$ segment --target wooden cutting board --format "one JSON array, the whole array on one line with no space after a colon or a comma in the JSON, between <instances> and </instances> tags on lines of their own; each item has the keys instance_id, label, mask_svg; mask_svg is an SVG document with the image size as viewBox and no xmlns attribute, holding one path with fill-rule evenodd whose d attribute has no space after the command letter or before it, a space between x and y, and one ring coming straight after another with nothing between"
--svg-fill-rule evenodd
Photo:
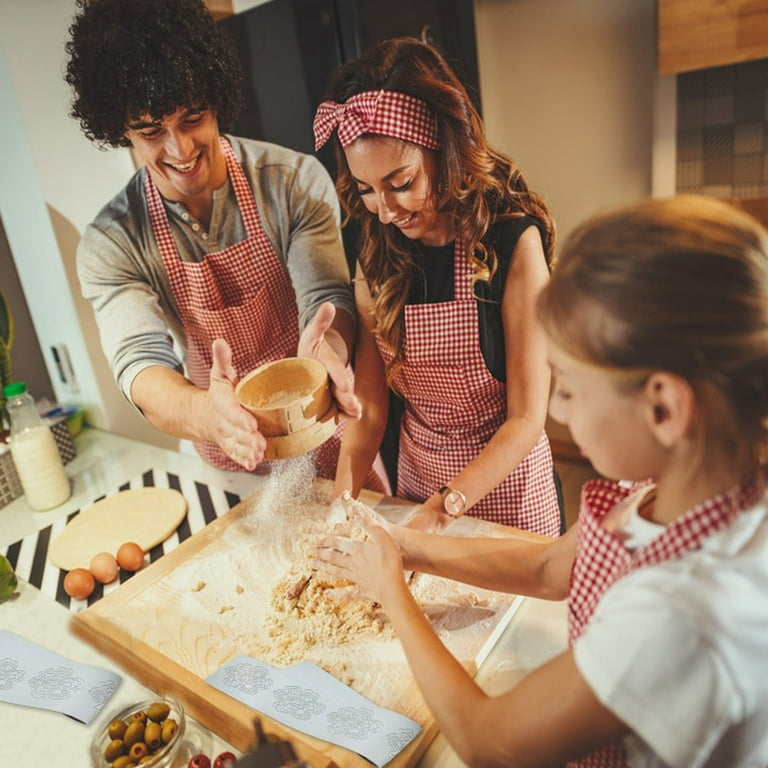
<instances>
[{"instance_id":1,"label":"wooden cutting board","mask_svg":"<svg viewBox=\"0 0 768 768\"><path fill-rule=\"evenodd\" d=\"M265 635L270 616L270 592L295 562L296 552L291 550L297 521L264 515L265 500L255 494L134 576L115 591L72 617L74 631L121 665L130 674L156 692L179 697L190 715L239 749L245 750L252 744L254 710L208 685L204 678L241 653L273 663L258 652L274 640ZM422 733L388 764L392 768L414 767L438 731L411 673L398 639L360 634L342 645L315 640L308 659L331 671L343 667L352 688L376 704L404 714L422 725ZM421 603L444 643L472 675L518 607L520 598L467 587L456 582L434 579L425 593L430 599ZM371 768L367 761L347 749L313 738L262 716L265 729L293 742L299 756L315 768ZM360 499L395 522L413 507L408 503L364 491ZM457 535L497 535L501 527L465 517L457 523ZM299 506L298 517L316 514L324 521L328 507ZM215 587L220 574L216 603L203 605L202 596ZM331 483L317 480L317 494L330 500ZM283 526L285 536L274 535ZM247 621L247 632L238 622Z\"/></svg>"},{"instance_id":2,"label":"wooden cutting board","mask_svg":"<svg viewBox=\"0 0 768 768\"><path fill-rule=\"evenodd\" d=\"M107 552L114 555L123 543L131 541L140 545L145 552L164 540L174 532L187 512L187 502L181 493L172 489L149 487L123 490L101 499L75 516L50 546L48 555L52 563L61 569L88 568L93 556L101 552Z\"/></svg>"}]
</instances>

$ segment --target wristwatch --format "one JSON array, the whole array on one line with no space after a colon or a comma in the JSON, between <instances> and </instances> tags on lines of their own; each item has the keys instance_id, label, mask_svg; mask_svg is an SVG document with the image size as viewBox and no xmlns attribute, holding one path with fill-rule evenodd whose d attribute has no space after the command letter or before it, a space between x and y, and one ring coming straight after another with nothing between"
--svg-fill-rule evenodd
<instances>
[{"instance_id":1,"label":"wristwatch","mask_svg":"<svg viewBox=\"0 0 768 768\"><path fill-rule=\"evenodd\" d=\"M466 506L466 496L459 491L452 489L447 485L440 488L439 491L443 497L443 509L450 517L457 518L463 514Z\"/></svg>"}]
</instances>

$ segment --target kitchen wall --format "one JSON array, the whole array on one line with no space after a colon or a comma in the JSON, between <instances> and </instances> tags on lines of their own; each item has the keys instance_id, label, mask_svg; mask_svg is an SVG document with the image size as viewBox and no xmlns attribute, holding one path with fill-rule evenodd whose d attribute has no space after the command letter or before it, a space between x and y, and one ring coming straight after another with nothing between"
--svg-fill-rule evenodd
<instances>
[{"instance_id":1,"label":"kitchen wall","mask_svg":"<svg viewBox=\"0 0 768 768\"><path fill-rule=\"evenodd\" d=\"M475 0L482 99L488 133L493 143L516 158L531 183L550 200L562 238L584 217L609 206L670 188L674 178L674 78L658 78L655 73L655 0ZM74 274L74 254L80 233L100 208L125 182L134 169L128 150L99 151L82 136L78 125L67 116L69 93L62 77L67 24L75 8L73 0L4 0L0 5L0 104L2 139L0 146L0 212L43 352L53 343L67 343L81 390L76 394L56 380L52 360L46 360L58 399L85 404L91 423L140 439L169 444L125 404L101 355L90 308L80 297ZM255 3L243 0L241 11Z\"/></svg>"},{"instance_id":2,"label":"kitchen wall","mask_svg":"<svg viewBox=\"0 0 768 768\"><path fill-rule=\"evenodd\" d=\"M674 144L674 79L656 76L656 0L475 0L481 88L487 132L491 142L516 159L532 187L545 194L555 217L560 243L579 222L599 210L652 194L673 192L673 154L656 161L655 146ZM551 437L564 443L558 450L566 450L571 438L565 428L550 422L547 428ZM654 184L655 161L659 165L657 189Z\"/></svg>"},{"instance_id":3,"label":"kitchen wall","mask_svg":"<svg viewBox=\"0 0 768 768\"><path fill-rule=\"evenodd\" d=\"M0 120L0 168L0 214L57 400L84 406L90 423L116 432L166 446L179 444L149 427L119 393L101 351L90 307L80 296L74 264L75 251L81 232L103 204L121 188L134 169L129 151L101 151L83 138L77 123L68 117L69 91L63 80L64 47L69 20L75 9L74 0L4 0L0 5ZM60 382L50 347L66 343L78 383L76 388ZM6 288L6 276L0 273L0 283ZM14 357L24 350L15 348Z\"/></svg>"},{"instance_id":4,"label":"kitchen wall","mask_svg":"<svg viewBox=\"0 0 768 768\"><path fill-rule=\"evenodd\" d=\"M646 195L651 191L654 85L655 81L655 0L560 0L545 2L538 0L475 0L482 95L489 138L516 159L532 185L547 195L562 237L577 223L598 209Z\"/></svg>"},{"instance_id":5,"label":"kitchen wall","mask_svg":"<svg viewBox=\"0 0 768 768\"><path fill-rule=\"evenodd\" d=\"M40 348L24 294L21 288L1 217L0 220L0 291L13 318L14 327L12 349L20 352L12 356L12 375L14 380L26 382L28 390L37 398L53 399L53 387Z\"/></svg>"}]
</instances>

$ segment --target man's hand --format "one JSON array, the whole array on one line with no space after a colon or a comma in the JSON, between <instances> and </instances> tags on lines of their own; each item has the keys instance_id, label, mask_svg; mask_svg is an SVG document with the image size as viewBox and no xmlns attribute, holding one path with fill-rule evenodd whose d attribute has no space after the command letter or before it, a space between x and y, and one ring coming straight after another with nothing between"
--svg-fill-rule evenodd
<instances>
[{"instance_id":1,"label":"man's hand","mask_svg":"<svg viewBox=\"0 0 768 768\"><path fill-rule=\"evenodd\" d=\"M298 347L298 356L303 357L314 358L323 363L328 371L332 385L332 394L342 412L354 420L360 419L362 412L362 406L354 393L352 381L347 370L347 362L349 354L346 342L334 325L337 310L331 302L324 302L319 308L315 316L301 334Z\"/></svg>"},{"instance_id":2,"label":"man's hand","mask_svg":"<svg viewBox=\"0 0 768 768\"><path fill-rule=\"evenodd\" d=\"M222 339L216 339L212 346L212 365L210 375L210 386L207 394L209 418L209 439L216 443L227 456L251 472L263 459L267 441L259 431L257 419L242 407L235 394L235 388L237 377L231 362L232 356L230 346Z\"/></svg>"}]
</instances>

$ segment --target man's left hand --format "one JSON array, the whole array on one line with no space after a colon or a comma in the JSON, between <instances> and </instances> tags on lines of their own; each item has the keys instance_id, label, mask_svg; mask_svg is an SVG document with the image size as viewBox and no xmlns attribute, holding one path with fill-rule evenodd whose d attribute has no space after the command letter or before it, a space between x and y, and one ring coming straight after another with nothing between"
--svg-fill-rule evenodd
<instances>
[{"instance_id":1,"label":"man's left hand","mask_svg":"<svg viewBox=\"0 0 768 768\"><path fill-rule=\"evenodd\" d=\"M298 356L316 359L323 363L328 371L332 384L332 393L340 409L346 416L356 420L361 417L362 407L354 392L352 381L347 368L346 361L349 357L346 343L340 333L333 326L337 310L331 302L324 302L319 308L315 316L301 334L298 347Z\"/></svg>"}]
</instances>

